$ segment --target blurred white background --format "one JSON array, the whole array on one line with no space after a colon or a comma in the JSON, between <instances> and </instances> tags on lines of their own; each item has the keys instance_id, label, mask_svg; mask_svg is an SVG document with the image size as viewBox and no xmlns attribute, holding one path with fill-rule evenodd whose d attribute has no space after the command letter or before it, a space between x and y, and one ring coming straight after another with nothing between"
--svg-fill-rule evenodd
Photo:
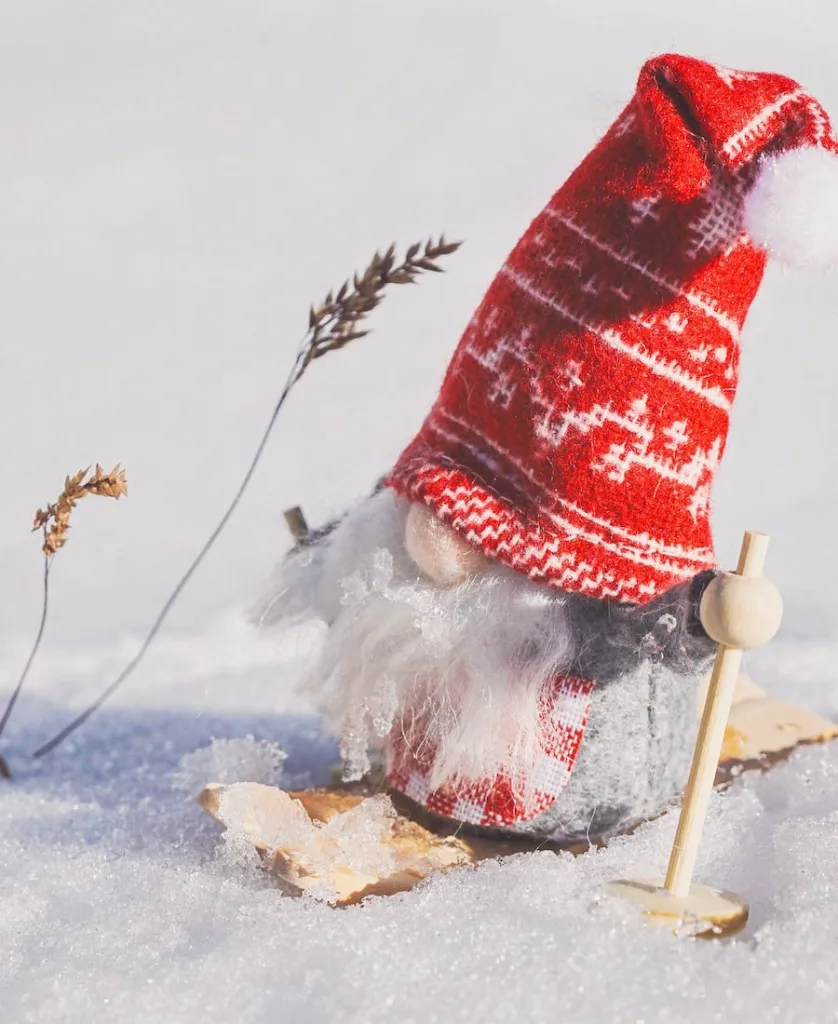
<instances>
[{"instance_id":1,"label":"blurred white background","mask_svg":"<svg viewBox=\"0 0 838 1024\"><path fill-rule=\"evenodd\" d=\"M127 467L131 496L119 505L92 499L77 513L70 543L56 561L49 646L69 651L142 633L232 496L266 421L306 322L307 308L381 247L444 232L467 243L447 264L449 273L391 293L371 321L374 334L315 366L296 390L242 508L174 614L169 630L202 633L220 610L252 600L287 542L281 509L300 502L312 521L341 509L386 469L421 422L464 325L516 237L602 133L630 95L641 63L657 51L680 50L733 66L781 71L803 81L828 108L838 111L838 67L833 56L837 16L815 0L787 3L711 0L702 4L593 0L587 3L345 0L109 3L6 2L0 16L0 124L0 427L4 489L0 512L0 637L28 643L37 622L41 565L38 538L27 533L33 509L56 496L64 474L96 461ZM838 550L834 541L838 363L833 315L838 276L770 270L746 329L741 389L713 511L721 562L733 563L744 527L773 532L770 566L787 599L786 635L833 631Z\"/></svg>"}]
</instances>

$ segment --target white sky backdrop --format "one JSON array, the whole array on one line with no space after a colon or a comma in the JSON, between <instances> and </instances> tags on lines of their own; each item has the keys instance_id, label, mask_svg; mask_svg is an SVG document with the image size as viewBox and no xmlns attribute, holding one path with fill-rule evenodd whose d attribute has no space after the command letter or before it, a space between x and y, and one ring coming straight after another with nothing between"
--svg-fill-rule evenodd
<instances>
[{"instance_id":1,"label":"white sky backdrop","mask_svg":"<svg viewBox=\"0 0 838 1024\"><path fill-rule=\"evenodd\" d=\"M467 241L446 275L391 294L371 322L375 334L312 369L293 397L245 504L177 611L171 627L200 631L216 610L251 598L286 543L281 508L300 501L311 520L341 509L391 463L425 414L459 334L503 258L533 215L602 133L630 94L641 62L656 51L681 50L736 66L776 69L802 80L829 108L838 109L833 30L823 3L711 2L369 2L29 2L0 4L0 125L0 418L5 488L0 510L0 635L29 636L37 617L40 562L37 539L26 532L33 509L56 494L64 473L96 460L126 465L132 493L119 507L93 500L78 513L71 544L56 563L51 644L78 647L141 632L218 517L243 472L285 374L309 306L379 247L439 232ZM838 357L832 314L837 278L773 270L747 324L741 389L727 456L714 497L720 559L732 563L744 527L774 532L771 567L788 600L787 629L824 631L833 627L838 553L834 540Z\"/></svg>"}]
</instances>

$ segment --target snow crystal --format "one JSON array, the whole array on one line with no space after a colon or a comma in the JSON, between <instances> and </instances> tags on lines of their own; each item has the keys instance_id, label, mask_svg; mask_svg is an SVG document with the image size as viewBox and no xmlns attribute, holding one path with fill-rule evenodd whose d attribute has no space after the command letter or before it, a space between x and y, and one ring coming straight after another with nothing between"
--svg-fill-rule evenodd
<instances>
[{"instance_id":1,"label":"snow crystal","mask_svg":"<svg viewBox=\"0 0 838 1024\"><path fill-rule=\"evenodd\" d=\"M382 837L389 829L396 814L391 801L384 795L379 795L360 804L354 808L333 817L321 827L325 836L334 841L337 851L329 861L316 865L321 872L335 863L341 863L355 871L377 877L385 877L394 871L395 861L392 850L381 843Z\"/></svg>"},{"instance_id":2,"label":"snow crystal","mask_svg":"<svg viewBox=\"0 0 838 1024\"><path fill-rule=\"evenodd\" d=\"M241 841L265 852L268 858L278 852L283 856L287 851L295 864L304 864L307 877L313 880L306 887L307 894L333 903L341 894L335 883L335 873L355 872L375 878L389 876L396 869L396 859L392 849L382 843L396 816L391 800L382 794L364 801L346 811L336 814L324 822L310 818L299 801L286 792L262 786L234 785L216 789L217 818L225 824L230 851L225 860L239 860L242 847Z\"/></svg>"},{"instance_id":3,"label":"snow crystal","mask_svg":"<svg viewBox=\"0 0 838 1024\"><path fill-rule=\"evenodd\" d=\"M257 742L251 734L241 739L212 739L210 744L184 756L172 778L172 784L174 788L194 796L208 783L256 782L279 785L282 765L287 755L278 743L262 740Z\"/></svg>"}]
</instances>

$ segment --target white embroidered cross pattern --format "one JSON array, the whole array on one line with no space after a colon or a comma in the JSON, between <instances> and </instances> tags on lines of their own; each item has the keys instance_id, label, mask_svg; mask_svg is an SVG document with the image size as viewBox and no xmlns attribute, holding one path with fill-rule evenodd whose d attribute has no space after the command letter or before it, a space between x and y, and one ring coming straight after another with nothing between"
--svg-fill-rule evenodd
<instances>
[{"instance_id":1,"label":"white embroidered cross pattern","mask_svg":"<svg viewBox=\"0 0 838 1024\"><path fill-rule=\"evenodd\" d=\"M488 394L489 400L503 408L508 408L517 387L518 364L524 364L532 370L529 359L528 344L533 332L532 328L526 327L516 335L503 335L495 345L489 349L473 344L474 334L466 345L466 352L482 366L493 374L494 380L492 387ZM490 331L494 321L490 324L489 319L497 316L497 311L493 311L483 328Z\"/></svg>"},{"instance_id":2,"label":"white embroidered cross pattern","mask_svg":"<svg viewBox=\"0 0 838 1024\"><path fill-rule=\"evenodd\" d=\"M694 260L701 256L710 256L725 250L739 238L743 229L740 189L731 186L730 180L722 180L717 172L713 177L706 193L704 209L701 215L692 222L689 227L692 241L687 250L687 256Z\"/></svg>"},{"instance_id":3,"label":"white embroidered cross pattern","mask_svg":"<svg viewBox=\"0 0 838 1024\"><path fill-rule=\"evenodd\" d=\"M637 121L637 116L636 111L629 107L621 117L615 124L613 128L614 135L619 138L625 136L633 131Z\"/></svg>"},{"instance_id":4,"label":"white embroidered cross pattern","mask_svg":"<svg viewBox=\"0 0 838 1024\"><path fill-rule=\"evenodd\" d=\"M592 470L605 473L616 483L622 483L628 473L637 468L652 472L659 477L683 485L691 490L690 499L685 507L694 520L707 513L710 486L699 486L703 476L714 473L720 461L722 439L717 437L708 450L698 445L691 449L686 421L678 420L667 425L660 431L666 440L662 449L673 453L671 457L655 452L656 440L655 427L649 417L646 395L635 399L624 413L617 412L611 403L605 405L595 404L589 412L570 409L558 410L547 402L536 378L533 402L543 410L542 418L535 425L535 435L554 449L560 448L571 429L587 435L608 425L619 428L627 434L625 442L611 442L607 452L596 453L589 464Z\"/></svg>"},{"instance_id":5,"label":"white embroidered cross pattern","mask_svg":"<svg viewBox=\"0 0 838 1024\"><path fill-rule=\"evenodd\" d=\"M654 427L647 416L646 397L633 401L628 413L623 416L615 416L609 412L602 420L620 424L634 438L628 443L612 443L607 453L601 456L591 467L596 470L607 472L610 479L620 483L635 466L654 472L657 476L683 485L695 491L704 475L713 474L718 467L721 454L721 437L716 438L708 450L696 445L688 458L675 459L655 454L652 450L656 439ZM674 453L690 442L683 421L676 421L663 429L662 434L669 439L664 447ZM696 501L693 493L686 508L694 519L706 512L708 494Z\"/></svg>"},{"instance_id":6,"label":"white embroidered cross pattern","mask_svg":"<svg viewBox=\"0 0 838 1024\"><path fill-rule=\"evenodd\" d=\"M633 212L630 218L631 224L638 225L648 219L656 221L660 219L660 214L657 208L661 200L661 196L649 196L634 201L631 203Z\"/></svg>"},{"instance_id":7,"label":"white embroidered cross pattern","mask_svg":"<svg viewBox=\"0 0 838 1024\"><path fill-rule=\"evenodd\" d=\"M751 81L755 80L757 76L752 73L740 71L721 65L713 65L715 71L719 78L732 90L735 83Z\"/></svg>"}]
</instances>

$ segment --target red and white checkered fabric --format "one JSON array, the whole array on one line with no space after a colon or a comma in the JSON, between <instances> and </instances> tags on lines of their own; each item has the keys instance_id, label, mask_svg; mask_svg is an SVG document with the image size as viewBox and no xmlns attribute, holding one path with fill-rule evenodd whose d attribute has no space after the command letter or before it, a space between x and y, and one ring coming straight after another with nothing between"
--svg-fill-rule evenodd
<instances>
[{"instance_id":1,"label":"red and white checkered fabric","mask_svg":"<svg viewBox=\"0 0 838 1024\"><path fill-rule=\"evenodd\" d=\"M687 57L668 55L650 60L642 69L634 97L609 131L529 227L495 279L459 343L434 407L390 474L389 484L409 499L421 501L484 553L540 582L596 597L640 603L716 564L709 515L711 485L724 450L738 377L741 329L762 277L766 258L743 230L743 200L761 153L809 145L837 151L826 112L797 83L780 75L738 72Z\"/></svg>"},{"instance_id":2,"label":"red and white checkered fabric","mask_svg":"<svg viewBox=\"0 0 838 1024\"><path fill-rule=\"evenodd\" d=\"M430 769L435 753L422 735L421 723L413 722L409 733L401 722L393 731L388 749L388 779L392 786L422 806L437 814L474 825L503 827L530 820L550 807L567 785L583 739L594 682L561 674L541 700L542 733L539 752L534 764L507 763L493 779L450 782L431 790Z\"/></svg>"}]
</instances>

